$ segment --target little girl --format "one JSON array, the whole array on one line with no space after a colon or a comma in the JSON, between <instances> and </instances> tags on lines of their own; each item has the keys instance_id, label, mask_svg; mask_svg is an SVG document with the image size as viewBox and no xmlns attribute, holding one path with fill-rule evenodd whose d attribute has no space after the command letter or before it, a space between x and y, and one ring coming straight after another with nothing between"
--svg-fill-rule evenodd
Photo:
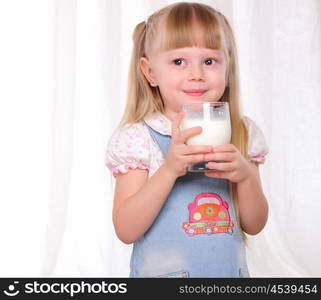
<instances>
[{"instance_id":1,"label":"little girl","mask_svg":"<svg viewBox=\"0 0 321 300\"><path fill-rule=\"evenodd\" d=\"M262 133L252 120L242 116L239 109L237 63L236 48L231 28L223 15L207 5L193 3L175 3L156 12L145 21L137 25L133 34L134 46L130 70L127 106L120 126L110 139L105 162L116 178L113 214L113 221L116 233L120 240L127 244L134 243L130 267L130 277L249 277L245 258L244 233L253 235L259 233L265 225L268 217L268 205L261 186L258 165L264 162L267 149ZM206 102L224 101L229 103L231 117L232 135L231 143L219 147L186 145L187 138L200 134L202 127L181 130L180 125L183 118L182 104L195 101ZM208 166L213 172L199 173L187 172L188 163L209 161Z\"/></svg>"}]
</instances>

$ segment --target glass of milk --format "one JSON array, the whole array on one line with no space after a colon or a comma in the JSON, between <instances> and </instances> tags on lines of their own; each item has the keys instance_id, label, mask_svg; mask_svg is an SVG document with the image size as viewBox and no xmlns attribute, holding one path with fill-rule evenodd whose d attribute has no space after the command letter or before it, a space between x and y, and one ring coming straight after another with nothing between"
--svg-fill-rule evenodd
<instances>
[{"instance_id":1,"label":"glass of milk","mask_svg":"<svg viewBox=\"0 0 321 300\"><path fill-rule=\"evenodd\" d=\"M214 147L230 143L231 139L231 127L229 107L228 102L190 102L183 104L183 110L185 114L181 127L184 130L192 127L201 126L203 131L198 135L192 137L187 140L187 145L210 145ZM214 171L207 168L207 162L197 162L190 165L189 164L188 171L193 172L197 172Z\"/></svg>"}]
</instances>

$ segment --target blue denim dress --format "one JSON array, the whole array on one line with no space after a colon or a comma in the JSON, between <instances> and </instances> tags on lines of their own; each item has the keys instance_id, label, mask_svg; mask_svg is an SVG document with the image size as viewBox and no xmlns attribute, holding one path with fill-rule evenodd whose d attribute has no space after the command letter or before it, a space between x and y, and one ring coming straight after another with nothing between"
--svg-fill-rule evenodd
<instances>
[{"instance_id":1,"label":"blue denim dress","mask_svg":"<svg viewBox=\"0 0 321 300\"><path fill-rule=\"evenodd\" d=\"M233 204L230 198L228 181L224 179L210 178L201 173L189 173L177 179L174 186L155 221L145 234L134 243L130 265L130 277L249 277L245 256L245 246L235 218ZM154 140L160 148L165 158L170 144L171 137L160 133L144 123Z\"/></svg>"}]
</instances>

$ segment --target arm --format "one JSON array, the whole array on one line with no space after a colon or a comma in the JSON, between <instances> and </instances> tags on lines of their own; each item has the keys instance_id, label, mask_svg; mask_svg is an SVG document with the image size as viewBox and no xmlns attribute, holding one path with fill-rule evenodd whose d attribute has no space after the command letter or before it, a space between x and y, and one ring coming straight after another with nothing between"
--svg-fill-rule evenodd
<instances>
[{"instance_id":1,"label":"arm","mask_svg":"<svg viewBox=\"0 0 321 300\"><path fill-rule=\"evenodd\" d=\"M113 222L117 236L125 243L130 244L142 236L150 227L159 213L171 190L177 178L186 174L188 164L192 162L198 162L204 160L204 153L209 153L213 148L209 146L198 146L186 145L185 142L189 137L199 134L202 128L195 127L181 131L179 127L184 114L180 113L172 124L172 137L171 144L166 159L161 167L148 180L148 171L139 169L131 170L126 174L117 176L113 211Z\"/></svg>"},{"instance_id":2,"label":"arm","mask_svg":"<svg viewBox=\"0 0 321 300\"><path fill-rule=\"evenodd\" d=\"M246 179L238 183L237 184L237 195L240 214L240 219L241 225L244 231L249 234L254 235L260 232L264 227L267 221L268 215L268 204L262 189L259 173L259 167L254 163L250 163L250 167L253 173Z\"/></svg>"},{"instance_id":3,"label":"arm","mask_svg":"<svg viewBox=\"0 0 321 300\"><path fill-rule=\"evenodd\" d=\"M213 149L214 153L205 155L205 160L210 161L207 166L211 169L215 169L211 172L204 173L207 176L217 178L225 178L237 184L237 193L240 216L240 222L243 230L249 234L254 235L260 232L264 227L266 223L268 215L268 206L267 201L262 190L258 167L256 164L245 159L235 146L231 144L226 144Z\"/></svg>"},{"instance_id":4,"label":"arm","mask_svg":"<svg viewBox=\"0 0 321 300\"><path fill-rule=\"evenodd\" d=\"M117 176L116 183L114 204L113 211L113 221L117 236L126 244L130 244L139 238L151 225L157 216L175 182L176 178L163 167L160 167L156 173L148 180L148 172L145 170L131 170L126 174Z\"/></svg>"}]
</instances>

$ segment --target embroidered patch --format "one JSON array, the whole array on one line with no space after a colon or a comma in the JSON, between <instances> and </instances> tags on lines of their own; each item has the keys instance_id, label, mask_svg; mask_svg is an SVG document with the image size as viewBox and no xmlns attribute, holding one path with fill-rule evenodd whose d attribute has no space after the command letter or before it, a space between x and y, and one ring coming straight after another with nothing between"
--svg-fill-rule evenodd
<instances>
[{"instance_id":1,"label":"embroidered patch","mask_svg":"<svg viewBox=\"0 0 321 300\"><path fill-rule=\"evenodd\" d=\"M208 234L227 233L232 234L234 225L230 218L230 215L228 210L229 206L218 194L212 193L200 193L194 200L194 202L188 205L189 215L189 222L183 222L182 227L189 236L193 236L199 234Z\"/></svg>"}]
</instances>

